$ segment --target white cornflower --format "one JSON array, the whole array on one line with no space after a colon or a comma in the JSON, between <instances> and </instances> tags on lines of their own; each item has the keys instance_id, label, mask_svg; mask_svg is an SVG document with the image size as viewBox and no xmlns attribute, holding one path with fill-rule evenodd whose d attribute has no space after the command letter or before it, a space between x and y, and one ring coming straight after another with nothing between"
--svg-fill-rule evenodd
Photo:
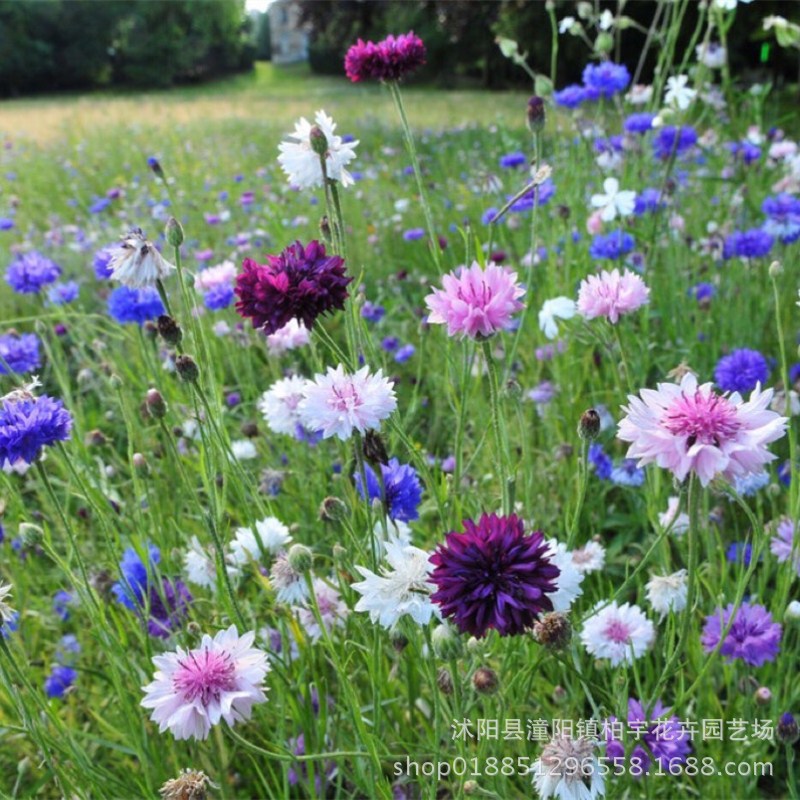
<instances>
[{"instance_id":1,"label":"white cornflower","mask_svg":"<svg viewBox=\"0 0 800 800\"><path fill-rule=\"evenodd\" d=\"M312 128L321 131L327 143L325 158L327 178L340 182L344 187L354 184L354 179L345 168L356 156L354 150L359 141L343 142L342 137L335 134L336 123L320 109L315 116L316 126L302 118L296 123L294 133L289 135L288 139L279 145L280 154L278 160L290 183L303 189L319 187L323 185L323 176L320 157L312 145Z\"/></svg>"},{"instance_id":2,"label":"white cornflower","mask_svg":"<svg viewBox=\"0 0 800 800\"><path fill-rule=\"evenodd\" d=\"M256 458L258 454L255 445L249 439L239 439L231 442L232 457L239 461L246 460L250 460Z\"/></svg>"},{"instance_id":3,"label":"white cornflower","mask_svg":"<svg viewBox=\"0 0 800 800\"><path fill-rule=\"evenodd\" d=\"M187 578L190 582L203 588L216 589L216 565L212 554L202 546L197 536L193 536L190 541L190 546L184 555L184 567Z\"/></svg>"},{"instance_id":4,"label":"white cornflower","mask_svg":"<svg viewBox=\"0 0 800 800\"><path fill-rule=\"evenodd\" d=\"M304 323L295 319L291 319L288 323L278 330L267 336L267 346L271 355L280 355L290 350L296 349L309 343L310 339L310 334Z\"/></svg>"},{"instance_id":5,"label":"white cornflower","mask_svg":"<svg viewBox=\"0 0 800 800\"><path fill-rule=\"evenodd\" d=\"M303 397L303 393L307 382L305 378L298 376L292 376L280 380L275 383L263 394L258 402L258 408L263 415L269 428L275 433L284 434L294 436L301 424L298 407Z\"/></svg>"},{"instance_id":6,"label":"white cornflower","mask_svg":"<svg viewBox=\"0 0 800 800\"><path fill-rule=\"evenodd\" d=\"M355 567L366 580L352 584L352 588L362 596L354 608L358 612L369 612L371 620L386 628L393 628L402 616L408 615L419 625L429 624L432 616L441 617L439 609L429 599L435 587L429 580L432 569L427 552L410 545L403 546L400 542L387 542L386 547L386 560L390 568L382 568L380 576L361 566Z\"/></svg>"},{"instance_id":7,"label":"white cornflower","mask_svg":"<svg viewBox=\"0 0 800 800\"><path fill-rule=\"evenodd\" d=\"M623 217L629 216L634 212L636 193L630 190L620 190L618 179L609 176L603 183L604 194L596 194L591 197L591 206L600 209L600 216L603 221L608 222L614 220L618 215Z\"/></svg>"},{"instance_id":8,"label":"white cornflower","mask_svg":"<svg viewBox=\"0 0 800 800\"><path fill-rule=\"evenodd\" d=\"M274 554L285 548L292 539L288 529L281 521L274 517L268 517L255 523L256 533L249 527L240 527L235 532L235 536L230 545L231 554L230 559L233 564L241 566L253 561L260 562L262 553Z\"/></svg>"},{"instance_id":9,"label":"white cornflower","mask_svg":"<svg viewBox=\"0 0 800 800\"><path fill-rule=\"evenodd\" d=\"M643 655L654 641L655 635L654 625L644 614L638 606L627 603L620 606L615 600L608 604L602 601L596 605L596 611L586 619L580 637L583 645L590 654L599 659L608 658L612 666L632 663L632 660Z\"/></svg>"},{"instance_id":10,"label":"white cornflower","mask_svg":"<svg viewBox=\"0 0 800 800\"><path fill-rule=\"evenodd\" d=\"M121 238L121 243L110 248L111 256L107 266L111 271L110 278L132 288L140 288L153 285L159 280L166 278L175 267L165 260L153 244L146 239L141 229L135 228Z\"/></svg>"},{"instance_id":11,"label":"white cornflower","mask_svg":"<svg viewBox=\"0 0 800 800\"><path fill-rule=\"evenodd\" d=\"M556 737L545 746L540 757L531 765L530 770L536 790L542 800L554 797L558 800L594 800L605 795L604 777L595 751L596 744L586 737L573 738L565 733Z\"/></svg>"},{"instance_id":12,"label":"white cornflower","mask_svg":"<svg viewBox=\"0 0 800 800\"><path fill-rule=\"evenodd\" d=\"M382 558L385 554L387 542L391 542L405 547L411 544L411 530L409 526L406 522L399 520L392 520L387 517L385 520L385 531L384 528L384 522L380 520L376 521L373 528L373 535L377 557Z\"/></svg>"},{"instance_id":13,"label":"white cornflower","mask_svg":"<svg viewBox=\"0 0 800 800\"><path fill-rule=\"evenodd\" d=\"M608 31L614 26L615 20L615 16L609 9L605 9L600 16L598 23L598 27L603 31Z\"/></svg>"},{"instance_id":14,"label":"white cornflower","mask_svg":"<svg viewBox=\"0 0 800 800\"><path fill-rule=\"evenodd\" d=\"M14 619L15 613L13 609L8 605L7 601L12 591L12 586L0 584L0 623L4 623L12 621Z\"/></svg>"},{"instance_id":15,"label":"white cornflower","mask_svg":"<svg viewBox=\"0 0 800 800\"><path fill-rule=\"evenodd\" d=\"M286 553L282 551L275 559L270 570L270 577L271 583L276 593L276 599L280 602L289 605L300 605L308 599L308 587L303 573L299 572L292 567Z\"/></svg>"},{"instance_id":16,"label":"white cornflower","mask_svg":"<svg viewBox=\"0 0 800 800\"><path fill-rule=\"evenodd\" d=\"M661 621L670 611L678 612L686 608L688 587L687 580L687 571L683 569L670 575L664 576L653 575L646 585L646 592L647 598L654 611L659 614Z\"/></svg>"},{"instance_id":17,"label":"white cornflower","mask_svg":"<svg viewBox=\"0 0 800 800\"><path fill-rule=\"evenodd\" d=\"M342 601L338 591L321 578L313 578L313 587L320 618L323 624L329 633L335 627L343 625L349 612L346 604ZM322 629L309 603L295 610L298 620L312 642L318 641L323 635Z\"/></svg>"},{"instance_id":18,"label":"white cornflower","mask_svg":"<svg viewBox=\"0 0 800 800\"><path fill-rule=\"evenodd\" d=\"M571 552L572 565L582 574L585 575L592 572L601 570L605 562L605 550L602 545L597 542L590 540L586 545Z\"/></svg>"},{"instance_id":19,"label":"white cornflower","mask_svg":"<svg viewBox=\"0 0 800 800\"><path fill-rule=\"evenodd\" d=\"M688 531L690 524L689 516L686 512L679 512L680 500L677 496L671 496L668 501L668 506L666 512L659 514L659 522L662 527L670 530L670 533L676 536L680 536L684 534Z\"/></svg>"},{"instance_id":20,"label":"white cornflower","mask_svg":"<svg viewBox=\"0 0 800 800\"><path fill-rule=\"evenodd\" d=\"M653 88L651 85L636 84L629 91L625 97L626 101L634 105L645 105L649 103L652 98Z\"/></svg>"},{"instance_id":21,"label":"white cornflower","mask_svg":"<svg viewBox=\"0 0 800 800\"><path fill-rule=\"evenodd\" d=\"M559 568L559 576L555 579L556 591L548 596L553 604L553 612L568 612L573 603L583 592L581 586L584 576L573 564L571 553L567 550L566 545L550 538L547 542L548 547L546 555L550 562Z\"/></svg>"},{"instance_id":22,"label":"white cornflower","mask_svg":"<svg viewBox=\"0 0 800 800\"><path fill-rule=\"evenodd\" d=\"M570 319L575 315L577 308L575 301L569 298L561 296L551 299L545 301L540 310L538 319L540 329L548 339L555 339L558 335L558 330L557 319Z\"/></svg>"},{"instance_id":23,"label":"white cornflower","mask_svg":"<svg viewBox=\"0 0 800 800\"><path fill-rule=\"evenodd\" d=\"M725 65L727 54L725 47L715 42L709 42L706 44L700 44L696 46L696 55L699 62L710 69L720 69Z\"/></svg>"},{"instance_id":24,"label":"white cornflower","mask_svg":"<svg viewBox=\"0 0 800 800\"><path fill-rule=\"evenodd\" d=\"M696 90L689 88L688 84L689 80L687 75L670 76L667 81L667 87L665 95L665 103L669 106L676 107L680 110L686 110L690 105L696 94Z\"/></svg>"}]
</instances>

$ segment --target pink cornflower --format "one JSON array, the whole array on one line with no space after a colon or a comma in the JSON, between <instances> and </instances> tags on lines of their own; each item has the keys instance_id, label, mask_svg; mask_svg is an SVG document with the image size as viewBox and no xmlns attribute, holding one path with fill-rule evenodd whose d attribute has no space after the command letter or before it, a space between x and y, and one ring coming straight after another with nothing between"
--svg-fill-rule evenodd
<instances>
[{"instance_id":1,"label":"pink cornflower","mask_svg":"<svg viewBox=\"0 0 800 800\"><path fill-rule=\"evenodd\" d=\"M234 625L227 630L218 632L213 639L205 634L199 647L188 652L180 648L152 659L157 668L153 682L142 688L146 695L140 704L145 708L152 709L151 719L159 724L159 732L170 730L176 739L206 739L212 726L218 724L222 718L230 726L250 718L254 704L266 701L263 682L269 668L266 652L252 647L256 633L249 632L240 637Z\"/></svg>"},{"instance_id":2,"label":"pink cornflower","mask_svg":"<svg viewBox=\"0 0 800 800\"><path fill-rule=\"evenodd\" d=\"M346 55L344 64L347 77L354 82L370 79L385 81L398 80L425 63L425 46L420 38L411 31L396 37L391 35L377 44L370 41L366 42L360 39L350 47Z\"/></svg>"},{"instance_id":3,"label":"pink cornflower","mask_svg":"<svg viewBox=\"0 0 800 800\"><path fill-rule=\"evenodd\" d=\"M361 433L374 429L396 409L397 403L392 382L383 376L382 369L372 376L366 366L352 375L346 374L342 365L329 369L325 375L318 374L306 383L302 399L297 408L301 423L309 430L322 432L323 438L335 436L342 440L348 439L355 429Z\"/></svg>"},{"instance_id":4,"label":"pink cornflower","mask_svg":"<svg viewBox=\"0 0 800 800\"><path fill-rule=\"evenodd\" d=\"M514 313L525 306L519 299L526 292L517 281L517 274L509 268L500 266L490 262L484 271L476 261L469 267L462 267L458 273L450 273L443 277L443 289L436 289L424 299L431 312L427 322L447 325L448 335L465 335L473 339L486 338L509 326Z\"/></svg>"},{"instance_id":5,"label":"pink cornflower","mask_svg":"<svg viewBox=\"0 0 800 800\"><path fill-rule=\"evenodd\" d=\"M639 459L638 466L654 463L669 470L682 482L690 472L696 473L703 487L718 475L731 479L758 471L776 457L766 449L766 445L782 437L786 429L787 419L768 409L773 393L772 389L762 392L758 385L746 403L738 393L723 395L715 393L710 382L698 387L696 376L686 373L679 384L659 383L656 390L642 389L639 397L629 396L630 406L622 406L627 415L619 422L618 438L631 443L626 457Z\"/></svg>"},{"instance_id":6,"label":"pink cornflower","mask_svg":"<svg viewBox=\"0 0 800 800\"><path fill-rule=\"evenodd\" d=\"M644 654L654 641L655 631L654 625L644 614L638 606L627 603L620 605L615 601L605 604L601 601L585 622L581 634L581 641L589 653L599 659L608 658L612 666L630 662Z\"/></svg>"},{"instance_id":7,"label":"pink cornflower","mask_svg":"<svg viewBox=\"0 0 800 800\"><path fill-rule=\"evenodd\" d=\"M603 270L599 275L591 275L581 282L577 304L579 313L587 319L593 319L597 317L605 317L615 325L621 315L632 312L649 302L649 289L639 276L627 269L622 275L616 267L610 272Z\"/></svg>"},{"instance_id":8,"label":"pink cornflower","mask_svg":"<svg viewBox=\"0 0 800 800\"><path fill-rule=\"evenodd\" d=\"M770 549L780 563L791 560L795 570L800 576L800 539L795 534L795 526L791 519L785 518L780 520L776 527L775 534L771 539L770 544Z\"/></svg>"}]
</instances>

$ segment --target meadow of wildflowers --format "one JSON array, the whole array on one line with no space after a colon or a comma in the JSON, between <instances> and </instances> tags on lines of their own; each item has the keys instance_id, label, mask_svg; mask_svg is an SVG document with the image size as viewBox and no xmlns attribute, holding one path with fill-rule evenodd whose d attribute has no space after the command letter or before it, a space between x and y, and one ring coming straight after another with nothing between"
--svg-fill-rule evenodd
<instances>
[{"instance_id":1,"label":"meadow of wildflowers","mask_svg":"<svg viewBox=\"0 0 800 800\"><path fill-rule=\"evenodd\" d=\"M705 3L686 53L675 49L679 2L654 19L648 42L660 50L652 83L611 57L627 18L580 3L575 17L551 18L554 37L581 36L588 44L581 84L563 86L541 58L501 39L503 53L531 75L533 94L499 99L519 117L493 120L491 95L450 123L418 124L435 94L405 88L404 78L425 62L425 44L413 31L352 45L342 66L343 93L326 98L309 83L305 112L279 120L138 121L68 132L43 143L3 129L0 242L3 263L0 344L0 796L12 798L550 798L797 798L800 626L799 338L800 124L761 86L738 85L727 70L725 35L735 21L736 0ZM800 30L774 16L764 23L791 47Z\"/></svg>"}]
</instances>

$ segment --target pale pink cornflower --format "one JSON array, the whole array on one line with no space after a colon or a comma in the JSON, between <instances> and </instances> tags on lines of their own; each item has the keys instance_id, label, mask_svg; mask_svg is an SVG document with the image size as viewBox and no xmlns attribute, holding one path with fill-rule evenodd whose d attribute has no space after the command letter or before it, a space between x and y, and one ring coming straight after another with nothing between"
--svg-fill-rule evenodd
<instances>
[{"instance_id":1,"label":"pale pink cornflower","mask_svg":"<svg viewBox=\"0 0 800 800\"><path fill-rule=\"evenodd\" d=\"M352 375L346 373L340 364L335 368L329 368L325 375L318 374L306 383L302 399L297 407L300 420L307 430L322 432L323 438L335 436L342 440L348 439L355 429L361 433L378 428L381 421L389 417L396 408L397 404L392 382L383 376L382 369L372 376L367 365Z\"/></svg>"},{"instance_id":2,"label":"pale pink cornflower","mask_svg":"<svg viewBox=\"0 0 800 800\"><path fill-rule=\"evenodd\" d=\"M596 612L586 619L581 634L581 641L589 653L597 658L608 658L612 666L631 662L645 653L655 639L655 629L653 624L644 614L638 606L627 603L620 606L615 601L606 604L601 601L596 607Z\"/></svg>"},{"instance_id":3,"label":"pale pink cornflower","mask_svg":"<svg viewBox=\"0 0 800 800\"><path fill-rule=\"evenodd\" d=\"M776 525L775 535L771 538L770 545L770 549L780 563L791 560L793 566L796 572L800 575L800 537L795 536L795 526L791 519L784 518Z\"/></svg>"},{"instance_id":4,"label":"pale pink cornflower","mask_svg":"<svg viewBox=\"0 0 800 800\"><path fill-rule=\"evenodd\" d=\"M205 292L222 285L234 283L238 270L234 263L227 260L219 264L200 271L195 275L194 288L200 292Z\"/></svg>"},{"instance_id":5,"label":"pale pink cornflower","mask_svg":"<svg viewBox=\"0 0 800 800\"><path fill-rule=\"evenodd\" d=\"M443 289L436 289L424 299L430 311L427 322L447 325L448 336L460 335L472 338L487 338L509 326L513 314L525 306L518 300L526 292L517 281L517 272L490 262L484 271L476 261L469 267L462 267L458 273L451 273L442 277Z\"/></svg>"},{"instance_id":6,"label":"pale pink cornflower","mask_svg":"<svg viewBox=\"0 0 800 800\"><path fill-rule=\"evenodd\" d=\"M176 739L206 739L212 726L223 720L231 727L237 722L249 720L254 704L266 701L263 682L269 670L266 652L252 647L256 632L248 632L240 637L234 625L212 637L205 634L199 647L188 651L181 649L153 657L152 661L158 668L151 683L144 687L145 696L141 703L144 708L152 709L151 720L159 724L159 732L170 730Z\"/></svg>"},{"instance_id":7,"label":"pale pink cornflower","mask_svg":"<svg viewBox=\"0 0 800 800\"><path fill-rule=\"evenodd\" d=\"M710 382L698 387L696 376L687 372L679 385L668 383L658 384L656 390L642 389L639 397L629 396L630 406L622 406L627 415L619 422L618 439L631 443L626 457L638 459L638 466L654 463L671 471L680 482L691 472L696 473L703 487L720 474L729 480L760 471L764 465L776 457L766 449L766 445L782 437L788 420L768 408L773 395L772 389L762 392L758 384L746 403L738 393L727 395L716 394Z\"/></svg>"},{"instance_id":8,"label":"pale pink cornflower","mask_svg":"<svg viewBox=\"0 0 800 800\"><path fill-rule=\"evenodd\" d=\"M605 317L613 324L617 323L621 315L632 312L649 302L649 289L639 276L627 269L621 274L616 268L609 272L604 270L598 275L590 275L581 282L577 304L579 313L587 319L593 319L597 317Z\"/></svg>"},{"instance_id":9,"label":"pale pink cornflower","mask_svg":"<svg viewBox=\"0 0 800 800\"><path fill-rule=\"evenodd\" d=\"M309 332L303 322L296 319L291 319L288 323L274 333L267 336L267 347L271 355L280 355L287 351L295 349L308 344L310 340Z\"/></svg>"},{"instance_id":10,"label":"pale pink cornflower","mask_svg":"<svg viewBox=\"0 0 800 800\"><path fill-rule=\"evenodd\" d=\"M336 627L343 625L349 612L346 604L342 600L338 591L332 586L321 578L313 578L313 588L320 619L325 628L329 633ZM312 607L308 603L296 609L297 619L312 642L316 642L323 637L323 630Z\"/></svg>"},{"instance_id":11,"label":"pale pink cornflower","mask_svg":"<svg viewBox=\"0 0 800 800\"><path fill-rule=\"evenodd\" d=\"M307 380L300 376L289 376L274 383L261 397L256 405L263 415L270 430L276 433L294 436L301 422L298 407L303 398Z\"/></svg>"}]
</instances>

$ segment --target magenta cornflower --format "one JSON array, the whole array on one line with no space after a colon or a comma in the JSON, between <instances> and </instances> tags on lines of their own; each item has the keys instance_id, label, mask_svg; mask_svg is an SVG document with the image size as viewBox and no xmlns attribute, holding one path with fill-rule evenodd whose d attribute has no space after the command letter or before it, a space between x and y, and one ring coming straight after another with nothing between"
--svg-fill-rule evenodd
<instances>
[{"instance_id":1,"label":"magenta cornflower","mask_svg":"<svg viewBox=\"0 0 800 800\"><path fill-rule=\"evenodd\" d=\"M621 274L616 268L610 272L604 270L598 275L590 275L581 282L577 304L579 313L587 319L593 319L597 317L605 317L613 324L617 323L620 316L636 310L649 302L649 289L639 276L627 269Z\"/></svg>"},{"instance_id":2,"label":"magenta cornflower","mask_svg":"<svg viewBox=\"0 0 800 800\"><path fill-rule=\"evenodd\" d=\"M366 42L360 39L349 48L344 61L346 75L353 83L368 79L386 81L399 80L425 63L425 46L420 38L411 31L396 37L391 35L377 44L370 41Z\"/></svg>"},{"instance_id":3,"label":"magenta cornflower","mask_svg":"<svg viewBox=\"0 0 800 800\"><path fill-rule=\"evenodd\" d=\"M779 623L774 622L772 616L764 606L743 602L735 615L733 624L728 632L720 649L721 654L731 660L740 658L749 665L757 667L775 660L780 650L782 627ZM706 618L701 638L702 646L708 654L718 646L722 631L729 623L735 606L729 603L725 609L717 608L715 613Z\"/></svg>"},{"instance_id":4,"label":"magenta cornflower","mask_svg":"<svg viewBox=\"0 0 800 800\"><path fill-rule=\"evenodd\" d=\"M444 289L436 289L424 299L430 311L428 323L446 324L449 336L461 335L476 339L484 339L509 326L515 313L525 306L519 299L526 292L517 281L517 273L509 268L489 263L484 271L475 261L470 267L462 267L458 273L449 273L442 278Z\"/></svg>"},{"instance_id":5,"label":"magenta cornflower","mask_svg":"<svg viewBox=\"0 0 800 800\"><path fill-rule=\"evenodd\" d=\"M435 566L430 579L438 588L431 598L432 602L440 606L443 616L451 618L460 631L482 638L490 629L496 629L501 636L520 634L532 625L540 613L553 610L552 594L556 592L560 570L548 557L548 546L540 530L526 536L522 520L515 515L503 516L483 514L477 523L465 519L463 533L450 532L429 560Z\"/></svg>"},{"instance_id":6,"label":"magenta cornflower","mask_svg":"<svg viewBox=\"0 0 800 800\"><path fill-rule=\"evenodd\" d=\"M206 739L212 726L223 720L231 727L237 722L249 719L254 705L266 701L263 682L269 668L266 653L252 646L255 638L254 631L239 636L236 628L232 626L227 630L218 632L213 639L205 634L199 647L188 652L180 648L176 651L153 657L153 662L157 668L152 682L143 688L146 696L140 703L145 708L152 709L151 719L159 724L159 731L171 730L176 739Z\"/></svg>"},{"instance_id":7,"label":"magenta cornflower","mask_svg":"<svg viewBox=\"0 0 800 800\"><path fill-rule=\"evenodd\" d=\"M704 487L719 474L729 480L760 471L764 465L776 457L766 449L766 445L782 437L786 431L787 419L769 409L773 394L772 389L762 392L757 386L746 403L737 392L729 396L715 393L711 382L698 386L696 377L688 372L679 384L659 383L656 390L642 389L639 396L629 396L629 406L622 406L627 415L619 422L618 438L631 444L626 457L638 459L638 466L654 463L669 470L682 482L691 471L695 473Z\"/></svg>"},{"instance_id":8,"label":"magenta cornflower","mask_svg":"<svg viewBox=\"0 0 800 800\"><path fill-rule=\"evenodd\" d=\"M353 278L345 276L344 259L335 255L327 255L323 244L315 240L304 247L298 240L277 255L269 255L264 266L249 258L243 260L243 272L237 276L235 292L239 299L236 304L236 310L241 316L252 319L254 328L263 330L267 334L275 333L293 319L301 320L310 330L317 317L344 307L348 295L347 286Z\"/></svg>"}]
</instances>

